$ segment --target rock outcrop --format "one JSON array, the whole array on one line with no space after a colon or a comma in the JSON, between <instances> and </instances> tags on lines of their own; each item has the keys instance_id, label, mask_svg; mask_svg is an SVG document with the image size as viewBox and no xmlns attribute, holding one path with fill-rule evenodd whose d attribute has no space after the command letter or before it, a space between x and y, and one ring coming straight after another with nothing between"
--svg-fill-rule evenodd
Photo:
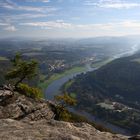
<instances>
[{"instance_id":1,"label":"rock outcrop","mask_svg":"<svg viewBox=\"0 0 140 140\"><path fill-rule=\"evenodd\" d=\"M53 118L54 114L49 106L49 103L44 100L37 100L27 97L16 92L12 92L9 90L0 90L0 119L4 119L9 118L17 120L22 120L35 121L43 119L49 120Z\"/></svg>"},{"instance_id":2,"label":"rock outcrop","mask_svg":"<svg viewBox=\"0 0 140 140\"><path fill-rule=\"evenodd\" d=\"M105 132L101 132L90 125L86 123L68 123L70 122L57 121L53 119L54 115L53 111L51 110L50 103L44 100L37 100L27 97L16 92L12 92L11 90L2 90L1 88L0 93L0 140L124 140L128 139L126 136L118 135L113 134Z\"/></svg>"},{"instance_id":3,"label":"rock outcrop","mask_svg":"<svg viewBox=\"0 0 140 140\"><path fill-rule=\"evenodd\" d=\"M105 132L101 132L97 130L90 125L85 123L71 123L59 121L52 120L46 121L47 120L34 121L26 122L26 123L22 121L18 121L10 119L4 119L0 120L0 139L3 140L125 140L128 138L127 137L119 135L115 135Z\"/></svg>"}]
</instances>

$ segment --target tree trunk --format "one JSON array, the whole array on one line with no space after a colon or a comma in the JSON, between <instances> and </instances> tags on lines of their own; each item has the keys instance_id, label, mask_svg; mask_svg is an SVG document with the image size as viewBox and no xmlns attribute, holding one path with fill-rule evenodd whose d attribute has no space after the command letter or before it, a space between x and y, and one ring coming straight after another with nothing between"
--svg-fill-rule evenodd
<instances>
[{"instance_id":1,"label":"tree trunk","mask_svg":"<svg viewBox=\"0 0 140 140\"><path fill-rule=\"evenodd\" d=\"M25 76L24 76L20 78L21 79L17 81L15 85L15 89L17 89L20 82L21 83L25 78Z\"/></svg>"}]
</instances>

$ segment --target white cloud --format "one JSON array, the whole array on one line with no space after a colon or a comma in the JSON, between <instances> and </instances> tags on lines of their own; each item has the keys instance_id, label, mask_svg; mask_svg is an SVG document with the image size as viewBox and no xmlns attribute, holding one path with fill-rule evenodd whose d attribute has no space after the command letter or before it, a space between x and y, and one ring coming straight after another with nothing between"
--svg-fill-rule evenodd
<instances>
[{"instance_id":1,"label":"white cloud","mask_svg":"<svg viewBox=\"0 0 140 140\"><path fill-rule=\"evenodd\" d=\"M17 31L16 27L12 25L10 25L6 27L5 26L4 30L12 32Z\"/></svg>"},{"instance_id":2,"label":"white cloud","mask_svg":"<svg viewBox=\"0 0 140 140\"><path fill-rule=\"evenodd\" d=\"M126 21L119 23L118 22L118 26L119 26L130 29L140 29L140 21L136 21L135 20L131 21Z\"/></svg>"},{"instance_id":3,"label":"white cloud","mask_svg":"<svg viewBox=\"0 0 140 140\"><path fill-rule=\"evenodd\" d=\"M39 6L41 7L37 6L36 7L34 6L23 6L19 5L16 3L10 0L6 0L4 1L2 0L0 3L0 7L3 8L11 10L16 10L25 11L40 12L44 13L47 12L52 12L58 10L54 7L48 6ZM50 1L44 0L44 2L48 2Z\"/></svg>"},{"instance_id":4,"label":"white cloud","mask_svg":"<svg viewBox=\"0 0 140 140\"><path fill-rule=\"evenodd\" d=\"M24 23L20 23L20 25L29 26L39 27L49 29L56 28L60 28L58 29L63 28L67 29L72 27L72 24L71 23L67 23L62 20L57 20L55 21L41 22L36 22Z\"/></svg>"},{"instance_id":5,"label":"white cloud","mask_svg":"<svg viewBox=\"0 0 140 140\"><path fill-rule=\"evenodd\" d=\"M140 7L140 3L138 2L129 2L122 0L99 0L98 2L94 2L94 0L86 0L84 4L88 6L93 6L103 8L109 8L120 9L125 8L123 9L128 9L133 8Z\"/></svg>"},{"instance_id":6,"label":"white cloud","mask_svg":"<svg viewBox=\"0 0 140 140\"><path fill-rule=\"evenodd\" d=\"M11 24L9 23L13 24L14 22L14 24L24 21L24 22L30 20L30 19L34 20L34 19L38 20L38 18L42 18L47 17L53 14L45 14L41 13L37 14L31 14L28 13L24 14L11 14L13 15L7 14L8 15L4 14L0 14L0 20L1 18L0 23L2 23L7 24L5 23Z\"/></svg>"},{"instance_id":7,"label":"white cloud","mask_svg":"<svg viewBox=\"0 0 140 140\"><path fill-rule=\"evenodd\" d=\"M10 24L6 23L0 23L0 26L8 26Z\"/></svg>"},{"instance_id":8,"label":"white cloud","mask_svg":"<svg viewBox=\"0 0 140 140\"><path fill-rule=\"evenodd\" d=\"M55 30L56 32L54 33L58 34L57 31L61 32L63 34L61 35L68 34L66 35L72 34L70 35L81 37L104 36L122 35L135 34L139 34L140 30L140 21L126 21L110 23L98 24L74 24L65 22L62 20L57 20L57 21L39 22L21 23L19 24L22 26L30 26L35 27L39 29L43 29L42 31L43 33L45 28L46 30L51 29L57 29ZM54 30L51 30L49 31L53 33ZM53 34L54 36L56 35L54 34ZM57 30L58 29L60 30ZM68 31L65 31L66 30ZM59 38L59 35L58 36Z\"/></svg>"},{"instance_id":9,"label":"white cloud","mask_svg":"<svg viewBox=\"0 0 140 140\"><path fill-rule=\"evenodd\" d=\"M44 12L49 12L56 11L56 8L50 7L40 7L26 6L13 6L15 7L9 6L5 6L5 8L13 10L17 10L26 11L32 11L46 13Z\"/></svg>"},{"instance_id":10,"label":"white cloud","mask_svg":"<svg viewBox=\"0 0 140 140\"><path fill-rule=\"evenodd\" d=\"M92 30L96 29L109 30L113 28L113 23L99 24L74 24L66 22L65 22L62 20L56 20L56 21L40 22L34 22L24 23L20 23L20 25L24 26L28 26L39 27L49 29L47 28L51 29L55 28L62 29L68 29L72 30L74 29L78 30L76 29L80 30L78 29L82 30L80 29L85 30Z\"/></svg>"},{"instance_id":11,"label":"white cloud","mask_svg":"<svg viewBox=\"0 0 140 140\"><path fill-rule=\"evenodd\" d=\"M21 1L30 2L42 2L47 3L51 1L49 0L23 0Z\"/></svg>"}]
</instances>

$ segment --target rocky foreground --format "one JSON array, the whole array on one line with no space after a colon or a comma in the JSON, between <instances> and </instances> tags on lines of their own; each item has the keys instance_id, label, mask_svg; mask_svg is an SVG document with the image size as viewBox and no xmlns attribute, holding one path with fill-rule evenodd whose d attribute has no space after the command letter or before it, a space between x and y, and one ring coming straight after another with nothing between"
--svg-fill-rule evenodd
<instances>
[{"instance_id":1,"label":"rocky foreground","mask_svg":"<svg viewBox=\"0 0 140 140\"><path fill-rule=\"evenodd\" d=\"M124 140L128 139L124 136L118 135L113 135L109 133L103 132L101 132L97 130L90 125L85 123L71 123L58 121L52 120L44 120L27 122L12 120L14 119L4 119L0 120L0 139L3 140Z\"/></svg>"},{"instance_id":2,"label":"rocky foreground","mask_svg":"<svg viewBox=\"0 0 140 140\"><path fill-rule=\"evenodd\" d=\"M126 140L129 138L121 135L117 135L105 132L101 132L90 125L86 123L71 123L67 122L57 121L53 119L55 114L54 114L52 110L51 111L50 103L43 100L36 100L23 96L25 95L21 95L18 93L12 92L9 90L0 90L0 140ZM135 138L131 139L134 140L138 140Z\"/></svg>"}]
</instances>

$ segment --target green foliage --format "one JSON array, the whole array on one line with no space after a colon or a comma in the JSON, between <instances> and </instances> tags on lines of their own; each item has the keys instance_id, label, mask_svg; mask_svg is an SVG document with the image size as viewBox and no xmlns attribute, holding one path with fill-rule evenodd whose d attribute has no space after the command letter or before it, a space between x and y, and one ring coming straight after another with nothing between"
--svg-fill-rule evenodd
<instances>
[{"instance_id":1,"label":"green foliage","mask_svg":"<svg viewBox=\"0 0 140 140\"><path fill-rule=\"evenodd\" d=\"M76 107L80 110L81 109L86 111L92 114L98 118L102 119L110 123L124 128L136 133L138 129L140 132L140 112L137 110L140 110L140 77L140 64L138 63L139 57L140 59L140 54L135 54L134 56L126 57L114 60L106 65L95 71L89 72L85 74L82 74L78 76L74 79L74 81L67 90L68 94L74 93L76 94L76 98L78 101L78 103ZM117 111L117 108L113 109L108 109L98 105L98 104L103 103L106 101L117 102L126 105L126 108L121 111L122 112ZM131 106L132 110L128 108Z\"/></svg>"},{"instance_id":2,"label":"green foliage","mask_svg":"<svg viewBox=\"0 0 140 140\"><path fill-rule=\"evenodd\" d=\"M33 60L29 61L22 60L21 56L20 54L16 54L15 58L11 61L13 65L12 69L7 73L5 77L6 77L7 80L14 79L16 79L15 86L16 89L20 83L24 80L27 79L27 80L31 79L36 75L37 67L37 62Z\"/></svg>"},{"instance_id":3,"label":"green foliage","mask_svg":"<svg viewBox=\"0 0 140 140\"><path fill-rule=\"evenodd\" d=\"M72 116L71 115L68 111L67 109L63 109L63 111L61 107L57 106L56 109L56 114L55 119L61 121L61 120L64 121L70 122Z\"/></svg>"},{"instance_id":4,"label":"green foliage","mask_svg":"<svg viewBox=\"0 0 140 140\"><path fill-rule=\"evenodd\" d=\"M77 97L75 93L70 93L70 96L75 99L77 98L75 97Z\"/></svg>"},{"instance_id":5,"label":"green foliage","mask_svg":"<svg viewBox=\"0 0 140 140\"><path fill-rule=\"evenodd\" d=\"M31 87L26 84L24 84L20 83L18 87L19 91L25 95L32 98L37 98L38 99L43 97L43 95L41 91L37 88Z\"/></svg>"},{"instance_id":6,"label":"green foliage","mask_svg":"<svg viewBox=\"0 0 140 140\"><path fill-rule=\"evenodd\" d=\"M60 106L62 108L66 108L67 107L76 105L76 100L70 96L66 93L62 95L55 96L55 100L57 101L59 107Z\"/></svg>"},{"instance_id":7,"label":"green foliage","mask_svg":"<svg viewBox=\"0 0 140 140\"><path fill-rule=\"evenodd\" d=\"M5 75L7 76L5 76L7 80L11 80L11 79L13 80L12 85L14 82L15 90L20 92L20 93L32 98L39 98L43 97L43 95L41 91L37 88L31 87L28 85L23 83L24 80L29 80L33 78L35 75L36 77L37 67L37 62L32 60L31 61L27 61L22 59L20 54L16 54L16 55L13 60L11 60L13 66L10 71Z\"/></svg>"},{"instance_id":8,"label":"green foliage","mask_svg":"<svg viewBox=\"0 0 140 140\"><path fill-rule=\"evenodd\" d=\"M66 108L72 106L76 105L76 100L68 95L69 94L64 93L66 94L55 96L55 101L56 99L57 105L55 111L56 115L55 119L59 120L62 119L66 121L70 119L70 117L71 117Z\"/></svg>"}]
</instances>

